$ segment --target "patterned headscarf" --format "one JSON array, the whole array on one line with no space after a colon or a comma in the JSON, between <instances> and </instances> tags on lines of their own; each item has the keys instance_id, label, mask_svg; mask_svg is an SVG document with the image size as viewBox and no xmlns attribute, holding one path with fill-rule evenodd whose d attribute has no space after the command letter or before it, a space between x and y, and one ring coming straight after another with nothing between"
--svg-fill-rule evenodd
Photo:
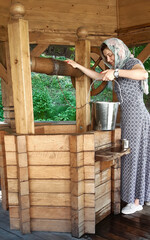
<instances>
[{"instance_id":1,"label":"patterned headscarf","mask_svg":"<svg viewBox=\"0 0 150 240\"><path fill-rule=\"evenodd\" d=\"M115 69L117 68L122 69L125 64L129 59L134 57L131 53L129 49L124 43L123 41L117 38L110 38L106 40L101 44L100 49L101 55L104 62L109 68L113 68ZM107 61L101 49L103 44L104 43L105 43L107 47L111 50L115 57L115 64L114 68L111 64L110 65ZM141 81L141 86L143 90L144 93L147 94L149 93L148 88L148 79Z\"/></svg>"},{"instance_id":2,"label":"patterned headscarf","mask_svg":"<svg viewBox=\"0 0 150 240\"><path fill-rule=\"evenodd\" d=\"M128 48L120 39L115 38L111 38L106 40L102 43L105 43L110 50L111 50L115 57L115 64L114 68L116 69L117 68L121 69L129 58L133 57L133 56ZM112 68L112 67L106 60L105 56L104 56L102 51L101 50L102 44L100 47L101 55L106 65L110 68Z\"/></svg>"}]
</instances>

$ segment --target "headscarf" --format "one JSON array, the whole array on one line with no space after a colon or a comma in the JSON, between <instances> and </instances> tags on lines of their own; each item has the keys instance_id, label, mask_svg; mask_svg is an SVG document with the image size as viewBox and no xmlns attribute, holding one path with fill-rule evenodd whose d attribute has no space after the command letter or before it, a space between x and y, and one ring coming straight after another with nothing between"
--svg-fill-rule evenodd
<instances>
[{"instance_id":1,"label":"headscarf","mask_svg":"<svg viewBox=\"0 0 150 240\"><path fill-rule=\"evenodd\" d=\"M105 43L110 50L111 50L115 57L115 64L114 69L118 68L121 69L122 69L125 64L129 59L134 57L131 53L129 49L124 43L123 41L117 38L110 38L106 40L101 44L100 49L101 54L102 58L105 63L109 68L113 68L111 64L108 63L101 49L102 48L102 44ZM144 93L147 94L149 93L148 88L148 79L144 80L141 80L141 86L142 88Z\"/></svg>"}]
</instances>

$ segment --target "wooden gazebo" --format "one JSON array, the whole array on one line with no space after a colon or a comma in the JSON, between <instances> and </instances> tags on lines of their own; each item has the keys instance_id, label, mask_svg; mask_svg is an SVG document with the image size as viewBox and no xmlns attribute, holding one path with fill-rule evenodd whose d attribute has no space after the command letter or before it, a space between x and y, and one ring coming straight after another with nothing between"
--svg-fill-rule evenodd
<instances>
[{"instance_id":1,"label":"wooden gazebo","mask_svg":"<svg viewBox=\"0 0 150 240\"><path fill-rule=\"evenodd\" d=\"M112 131L95 131L91 128L90 113L90 108L88 104L83 108L79 108L86 103L90 85L90 80L79 71L74 70L65 63L61 63L53 60L49 63L42 62L39 56L51 45L75 46L75 60L89 68L91 56L96 62L99 55L99 46L102 41L110 37L117 37L123 40L129 47L146 44L145 49L137 56L144 62L150 55L150 5L149 0L104 0L100 1L96 0L72 0L68 1L62 0L32 0L6 1L0 0L0 72L5 123L0 126L1 155L0 162L1 174L2 204L4 209L9 209L10 219L10 229L20 229L23 234L32 231L47 231L70 232L74 237L79 237L86 233L94 233L96 224L109 214L120 212L120 156L129 152L117 152L112 150L112 146L120 143L120 127ZM48 71L51 67L49 74L69 75L75 77L76 99L76 123L63 124L49 123L36 125L34 122L32 96L31 71ZM35 44L35 48L30 52L30 44Z\"/></svg>"}]
</instances>

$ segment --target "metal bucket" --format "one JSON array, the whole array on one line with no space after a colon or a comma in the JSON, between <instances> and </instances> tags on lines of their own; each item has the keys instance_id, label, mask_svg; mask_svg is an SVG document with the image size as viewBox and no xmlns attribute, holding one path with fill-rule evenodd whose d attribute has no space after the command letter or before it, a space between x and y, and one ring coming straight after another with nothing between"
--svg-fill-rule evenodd
<instances>
[{"instance_id":1,"label":"metal bucket","mask_svg":"<svg viewBox=\"0 0 150 240\"><path fill-rule=\"evenodd\" d=\"M93 123L93 129L96 130L114 130L116 125L116 121L117 117L119 102L102 102L99 101L95 102L91 102L91 120Z\"/></svg>"}]
</instances>

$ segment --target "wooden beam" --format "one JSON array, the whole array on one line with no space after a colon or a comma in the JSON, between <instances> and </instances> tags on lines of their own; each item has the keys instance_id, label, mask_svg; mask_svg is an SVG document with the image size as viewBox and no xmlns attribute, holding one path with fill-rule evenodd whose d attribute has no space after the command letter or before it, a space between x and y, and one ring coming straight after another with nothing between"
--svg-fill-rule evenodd
<instances>
[{"instance_id":1,"label":"wooden beam","mask_svg":"<svg viewBox=\"0 0 150 240\"><path fill-rule=\"evenodd\" d=\"M90 96L89 92L90 88L90 79L85 75L82 76L77 78L76 79L76 120L77 132L86 132L90 123L90 105L86 103L89 101ZM77 32L79 39L76 43L75 48L75 60L82 65L86 67L90 68L90 54L91 50L90 41L86 39L85 39L87 35L86 30L82 29L78 29Z\"/></svg>"},{"instance_id":2,"label":"wooden beam","mask_svg":"<svg viewBox=\"0 0 150 240\"><path fill-rule=\"evenodd\" d=\"M147 45L140 53L137 57L139 59L144 63L149 57L150 55L150 43L148 44Z\"/></svg>"},{"instance_id":3,"label":"wooden beam","mask_svg":"<svg viewBox=\"0 0 150 240\"><path fill-rule=\"evenodd\" d=\"M46 49L48 48L49 44L39 44L31 51L30 55L33 57L39 57L45 50Z\"/></svg>"},{"instance_id":4,"label":"wooden beam","mask_svg":"<svg viewBox=\"0 0 150 240\"><path fill-rule=\"evenodd\" d=\"M138 28L135 27L134 29L134 27L121 29L118 32L118 38L125 42L125 43L128 47L132 47L140 45L147 43L149 43L150 41L150 26L143 26L142 28L142 26Z\"/></svg>"},{"instance_id":5,"label":"wooden beam","mask_svg":"<svg viewBox=\"0 0 150 240\"><path fill-rule=\"evenodd\" d=\"M0 63L0 78L1 78L6 82L4 83L8 83L7 76L7 71L5 67Z\"/></svg>"},{"instance_id":6,"label":"wooden beam","mask_svg":"<svg viewBox=\"0 0 150 240\"><path fill-rule=\"evenodd\" d=\"M16 128L16 132L22 134L33 134L34 132L34 125L33 108L32 95L31 74L30 63L29 42L28 27L28 23L26 20L20 19L16 19L18 20L12 20L8 25L9 46L10 52L11 69L12 79L13 90L14 104L15 114Z\"/></svg>"}]
</instances>

